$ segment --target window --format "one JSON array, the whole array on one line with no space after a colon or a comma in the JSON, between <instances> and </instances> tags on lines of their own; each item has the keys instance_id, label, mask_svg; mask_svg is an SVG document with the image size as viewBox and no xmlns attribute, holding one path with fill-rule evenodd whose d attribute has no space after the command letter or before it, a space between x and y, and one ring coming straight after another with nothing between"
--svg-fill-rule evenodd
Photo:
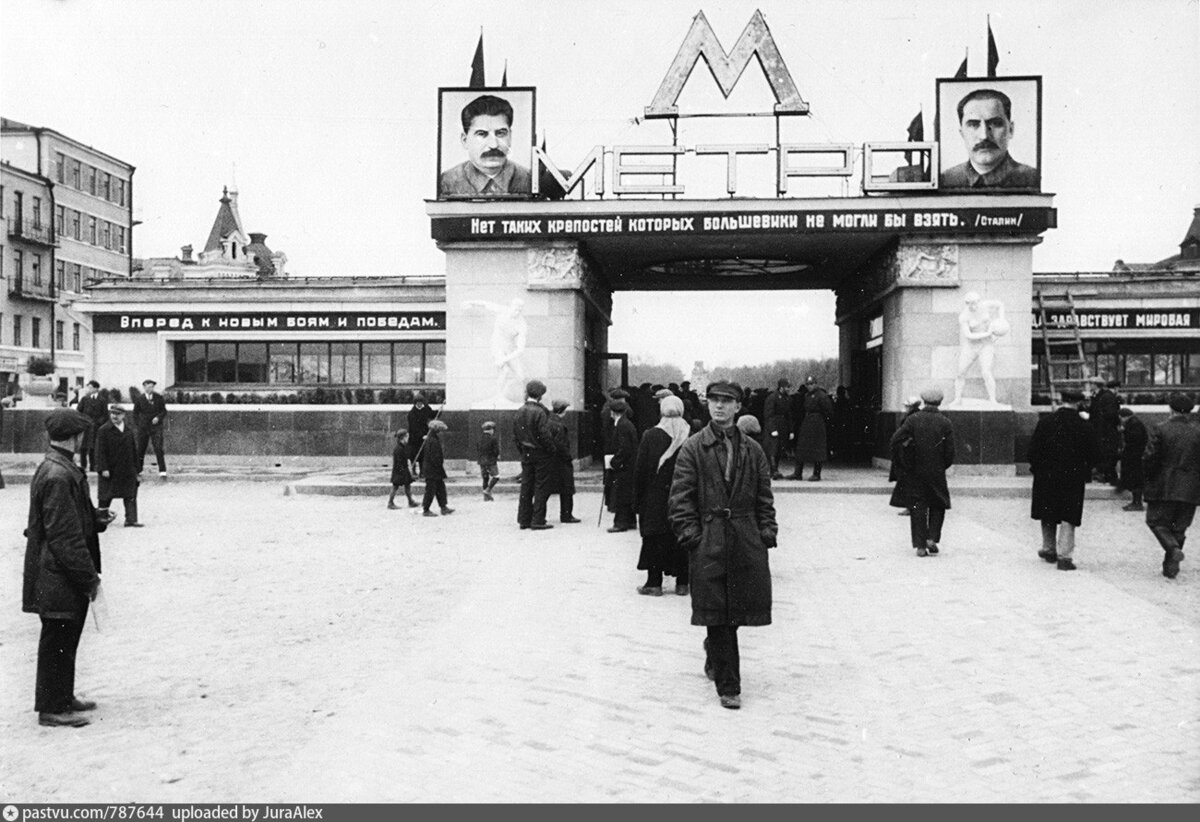
<instances>
[{"instance_id":1,"label":"window","mask_svg":"<svg viewBox=\"0 0 1200 822\"><path fill-rule=\"evenodd\" d=\"M34 286L42 286L41 255L33 255L31 261L32 282Z\"/></svg>"},{"instance_id":2,"label":"window","mask_svg":"<svg viewBox=\"0 0 1200 822\"><path fill-rule=\"evenodd\" d=\"M65 234L66 229L65 210L65 206L56 206L55 221L55 228L56 234L61 235Z\"/></svg>"},{"instance_id":3,"label":"window","mask_svg":"<svg viewBox=\"0 0 1200 822\"><path fill-rule=\"evenodd\" d=\"M81 182L81 164L79 160L72 159L70 162L70 185L77 189L82 189Z\"/></svg>"},{"instance_id":4,"label":"window","mask_svg":"<svg viewBox=\"0 0 1200 822\"><path fill-rule=\"evenodd\" d=\"M106 221L101 221L101 229L100 244L107 249L111 249L111 224Z\"/></svg>"},{"instance_id":5,"label":"window","mask_svg":"<svg viewBox=\"0 0 1200 822\"><path fill-rule=\"evenodd\" d=\"M126 253L128 249L126 242L126 229L122 226L116 226L115 229L117 233L117 242L115 250L122 253Z\"/></svg>"},{"instance_id":6,"label":"window","mask_svg":"<svg viewBox=\"0 0 1200 822\"><path fill-rule=\"evenodd\" d=\"M1159 353L1154 355L1153 360L1154 385L1159 386L1173 386L1181 384L1183 373L1183 354L1177 353Z\"/></svg>"},{"instance_id":7,"label":"window","mask_svg":"<svg viewBox=\"0 0 1200 822\"><path fill-rule=\"evenodd\" d=\"M67 290L66 279L66 266L65 262L61 260L57 260L55 264L55 280L57 288L61 291Z\"/></svg>"},{"instance_id":8,"label":"window","mask_svg":"<svg viewBox=\"0 0 1200 822\"><path fill-rule=\"evenodd\" d=\"M421 382L422 364L422 344L418 342L396 342L393 347L394 379L396 383L408 383Z\"/></svg>"},{"instance_id":9,"label":"window","mask_svg":"<svg viewBox=\"0 0 1200 822\"><path fill-rule=\"evenodd\" d=\"M273 384L292 384L296 383L298 345L294 343L269 343L269 381Z\"/></svg>"},{"instance_id":10,"label":"window","mask_svg":"<svg viewBox=\"0 0 1200 822\"><path fill-rule=\"evenodd\" d=\"M329 382L330 366L329 343L300 343L299 366L299 382L308 384Z\"/></svg>"},{"instance_id":11,"label":"window","mask_svg":"<svg viewBox=\"0 0 1200 822\"><path fill-rule=\"evenodd\" d=\"M55 344L57 350L63 350L65 347L65 321L55 321Z\"/></svg>"},{"instance_id":12,"label":"window","mask_svg":"<svg viewBox=\"0 0 1200 822\"><path fill-rule=\"evenodd\" d=\"M60 152L55 152L55 180L60 184L65 182L66 166L65 156Z\"/></svg>"},{"instance_id":13,"label":"window","mask_svg":"<svg viewBox=\"0 0 1200 822\"><path fill-rule=\"evenodd\" d=\"M425 361L423 377L422 381L426 383L440 383L445 381L445 361L446 355L444 342L430 342L425 344Z\"/></svg>"},{"instance_id":14,"label":"window","mask_svg":"<svg viewBox=\"0 0 1200 822\"><path fill-rule=\"evenodd\" d=\"M40 197L32 197L31 203L32 213L32 224L35 229L40 229L42 224L41 215L41 207L42 203Z\"/></svg>"},{"instance_id":15,"label":"window","mask_svg":"<svg viewBox=\"0 0 1200 822\"><path fill-rule=\"evenodd\" d=\"M78 323L73 323L72 336L72 349L76 351L81 350L81 325Z\"/></svg>"},{"instance_id":16,"label":"window","mask_svg":"<svg viewBox=\"0 0 1200 822\"><path fill-rule=\"evenodd\" d=\"M207 382L214 383L230 383L235 382L236 370L236 343L208 343L207 358Z\"/></svg>"},{"instance_id":17,"label":"window","mask_svg":"<svg viewBox=\"0 0 1200 822\"><path fill-rule=\"evenodd\" d=\"M87 242L93 245L97 245L97 221L95 217L89 216L87 223Z\"/></svg>"},{"instance_id":18,"label":"window","mask_svg":"<svg viewBox=\"0 0 1200 822\"><path fill-rule=\"evenodd\" d=\"M267 383L267 343L238 343L237 348L237 374L236 381L243 383Z\"/></svg>"},{"instance_id":19,"label":"window","mask_svg":"<svg viewBox=\"0 0 1200 822\"><path fill-rule=\"evenodd\" d=\"M1125 359L1125 372L1124 385L1129 387L1138 386L1147 386L1151 384L1151 354L1126 354Z\"/></svg>"},{"instance_id":20,"label":"window","mask_svg":"<svg viewBox=\"0 0 1200 822\"><path fill-rule=\"evenodd\" d=\"M14 314L12 323L13 333L13 346L23 346L23 340L22 315Z\"/></svg>"},{"instance_id":21,"label":"window","mask_svg":"<svg viewBox=\"0 0 1200 822\"><path fill-rule=\"evenodd\" d=\"M363 367L362 382L372 384L390 384L392 380L391 359L392 361L391 343L385 342L371 342L362 344L362 361Z\"/></svg>"},{"instance_id":22,"label":"window","mask_svg":"<svg viewBox=\"0 0 1200 822\"><path fill-rule=\"evenodd\" d=\"M206 343L185 343L177 346L177 377L179 382L186 383L206 383Z\"/></svg>"},{"instance_id":23,"label":"window","mask_svg":"<svg viewBox=\"0 0 1200 822\"><path fill-rule=\"evenodd\" d=\"M123 206L126 204L125 193L125 180L117 179L113 181L115 188L115 194L114 199L117 204Z\"/></svg>"},{"instance_id":24,"label":"window","mask_svg":"<svg viewBox=\"0 0 1200 822\"><path fill-rule=\"evenodd\" d=\"M31 346L35 348L41 348L41 320L37 317L32 317L30 325L31 337Z\"/></svg>"},{"instance_id":25,"label":"window","mask_svg":"<svg viewBox=\"0 0 1200 822\"><path fill-rule=\"evenodd\" d=\"M72 265L72 290L76 292L82 292L82 268L80 264L76 263Z\"/></svg>"},{"instance_id":26,"label":"window","mask_svg":"<svg viewBox=\"0 0 1200 822\"><path fill-rule=\"evenodd\" d=\"M17 290L20 292L24 273L24 254L22 250L16 249L14 252L14 284Z\"/></svg>"},{"instance_id":27,"label":"window","mask_svg":"<svg viewBox=\"0 0 1200 822\"><path fill-rule=\"evenodd\" d=\"M106 172L102 172L100 180L100 187L99 196L103 197L106 200L110 200L111 186L111 175Z\"/></svg>"},{"instance_id":28,"label":"window","mask_svg":"<svg viewBox=\"0 0 1200 822\"><path fill-rule=\"evenodd\" d=\"M86 173L85 177L88 193L95 195L97 192L97 170L91 166L86 166Z\"/></svg>"},{"instance_id":29,"label":"window","mask_svg":"<svg viewBox=\"0 0 1200 822\"><path fill-rule=\"evenodd\" d=\"M71 235L77 241L82 239L81 230L81 213L74 210L72 212L72 226Z\"/></svg>"},{"instance_id":30,"label":"window","mask_svg":"<svg viewBox=\"0 0 1200 822\"><path fill-rule=\"evenodd\" d=\"M330 380L334 383L357 383L361 382L359 343L348 343L338 342L330 345Z\"/></svg>"}]
</instances>

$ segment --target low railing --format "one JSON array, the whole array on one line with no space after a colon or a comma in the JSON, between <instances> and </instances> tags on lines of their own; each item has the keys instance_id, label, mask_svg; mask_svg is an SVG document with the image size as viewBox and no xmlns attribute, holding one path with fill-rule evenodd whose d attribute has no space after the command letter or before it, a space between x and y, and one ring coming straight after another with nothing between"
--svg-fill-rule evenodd
<instances>
[{"instance_id":1,"label":"low railing","mask_svg":"<svg viewBox=\"0 0 1200 822\"><path fill-rule=\"evenodd\" d=\"M49 246L57 246L51 224L43 223L29 219L20 220L15 218L9 218L7 222L8 226L8 236Z\"/></svg>"}]
</instances>

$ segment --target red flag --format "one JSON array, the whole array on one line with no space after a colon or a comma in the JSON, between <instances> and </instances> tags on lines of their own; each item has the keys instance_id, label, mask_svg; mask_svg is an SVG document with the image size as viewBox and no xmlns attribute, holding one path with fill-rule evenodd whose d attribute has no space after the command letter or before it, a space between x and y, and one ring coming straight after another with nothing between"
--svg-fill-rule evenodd
<instances>
[{"instance_id":1,"label":"red flag","mask_svg":"<svg viewBox=\"0 0 1200 822\"><path fill-rule=\"evenodd\" d=\"M954 79L966 79L968 76L968 60L966 55L960 66L954 75Z\"/></svg>"},{"instance_id":2,"label":"red flag","mask_svg":"<svg viewBox=\"0 0 1200 822\"><path fill-rule=\"evenodd\" d=\"M472 71L469 84L469 88L485 88L486 84L484 72L483 41L482 33L481 33L472 62Z\"/></svg>"},{"instance_id":3,"label":"red flag","mask_svg":"<svg viewBox=\"0 0 1200 822\"><path fill-rule=\"evenodd\" d=\"M992 78L997 76L996 71L999 61L999 56L998 51L990 24L990 18L987 25L988 32L988 62L987 77Z\"/></svg>"},{"instance_id":4,"label":"red flag","mask_svg":"<svg viewBox=\"0 0 1200 822\"><path fill-rule=\"evenodd\" d=\"M501 87L506 88L508 84L507 77L507 60L506 60L501 82Z\"/></svg>"}]
</instances>

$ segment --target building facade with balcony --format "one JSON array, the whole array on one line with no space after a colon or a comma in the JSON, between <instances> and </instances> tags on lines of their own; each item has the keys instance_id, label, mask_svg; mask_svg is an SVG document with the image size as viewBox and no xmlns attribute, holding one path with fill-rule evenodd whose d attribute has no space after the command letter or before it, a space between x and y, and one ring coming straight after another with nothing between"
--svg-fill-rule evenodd
<instances>
[{"instance_id":1,"label":"building facade with balcony","mask_svg":"<svg viewBox=\"0 0 1200 822\"><path fill-rule=\"evenodd\" d=\"M132 199L134 166L51 129L0 118L0 156L6 175L4 196L6 232L4 255L5 303L0 325L0 371L4 372L6 392L17 392L31 348L55 361L59 385L72 390L89 378L87 353L92 347L91 317L73 307L89 281L128 278L132 272L132 230L134 225ZM12 356L23 357L15 370L10 368ZM20 222L12 211L21 208Z\"/></svg>"}]
</instances>

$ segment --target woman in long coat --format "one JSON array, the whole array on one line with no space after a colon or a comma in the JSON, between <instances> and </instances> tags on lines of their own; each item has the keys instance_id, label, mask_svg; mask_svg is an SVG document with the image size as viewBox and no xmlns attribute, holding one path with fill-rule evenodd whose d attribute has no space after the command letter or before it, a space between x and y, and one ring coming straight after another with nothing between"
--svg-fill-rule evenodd
<instances>
[{"instance_id":1,"label":"woman in long coat","mask_svg":"<svg viewBox=\"0 0 1200 822\"><path fill-rule=\"evenodd\" d=\"M1063 391L1061 405L1050 414L1042 416L1035 428L1029 447L1028 457L1033 479L1031 518L1041 521L1042 548L1037 554L1046 561L1057 564L1059 570L1073 570L1074 529L1081 525L1084 502L1085 487L1099 458L1099 443L1095 429L1082 419L1074 403L1083 400L1082 392Z\"/></svg>"},{"instance_id":2,"label":"woman in long coat","mask_svg":"<svg viewBox=\"0 0 1200 822\"><path fill-rule=\"evenodd\" d=\"M680 397L668 396L660 401L661 416L657 425L644 433L637 453L634 475L634 489L635 505L642 542L637 568L648 572L646 583L636 589L639 594L661 596L663 575L676 577L675 593L681 596L689 594L687 552L680 548L669 522L668 503L678 450L690 435L690 425L683 419L684 405Z\"/></svg>"},{"instance_id":3,"label":"woman in long coat","mask_svg":"<svg viewBox=\"0 0 1200 822\"><path fill-rule=\"evenodd\" d=\"M889 502L890 507L900 507L899 516L910 515L910 503L906 473L912 469L912 465L905 466L907 456L902 449L896 448L891 455L891 464L888 480L895 483ZM910 416L919 410L921 402L919 397L910 397L900 420L901 425Z\"/></svg>"},{"instance_id":4,"label":"woman in long coat","mask_svg":"<svg viewBox=\"0 0 1200 822\"><path fill-rule=\"evenodd\" d=\"M1142 457L1148 442L1148 432L1143 422L1127 407L1122 407L1119 412L1122 421L1120 467L1120 489L1131 491L1132 502L1122 508L1127 511L1143 511L1143 493L1145 484Z\"/></svg>"},{"instance_id":5,"label":"woman in long coat","mask_svg":"<svg viewBox=\"0 0 1200 822\"><path fill-rule=\"evenodd\" d=\"M422 504L424 516L438 516L430 510L435 497L443 515L452 514L454 509L448 507L445 480L447 476L444 467L444 452L440 434L447 429L447 425L439 419L429 421L428 430L421 453L421 465L425 483L425 490Z\"/></svg>"},{"instance_id":6,"label":"woman in long coat","mask_svg":"<svg viewBox=\"0 0 1200 822\"><path fill-rule=\"evenodd\" d=\"M633 476L638 444L636 428L627 415L628 406L624 399L616 399L610 405L610 417L614 418L612 436L612 455L609 473L610 485L608 492L608 510L614 513L614 524L608 531L614 533L632 530L636 525L634 506Z\"/></svg>"},{"instance_id":7,"label":"woman in long coat","mask_svg":"<svg viewBox=\"0 0 1200 822\"><path fill-rule=\"evenodd\" d=\"M807 382L807 390L803 403L803 417L800 423L795 446L796 468L792 478L803 479L803 470L805 462L813 462L814 466L810 481L820 481L823 463L829 460L828 443L828 424L833 414L833 404L827 392L823 389L810 377Z\"/></svg>"},{"instance_id":8,"label":"woman in long coat","mask_svg":"<svg viewBox=\"0 0 1200 822\"><path fill-rule=\"evenodd\" d=\"M890 451L894 454L907 447L911 448L913 468L906 473L906 488L910 510L910 533L913 547L919 557L938 554L945 514L952 506L945 471L954 464L955 454L953 427L948 418L939 410L944 395L939 389L929 389L920 394L925 407L907 417L894 434L890 443Z\"/></svg>"}]
</instances>

